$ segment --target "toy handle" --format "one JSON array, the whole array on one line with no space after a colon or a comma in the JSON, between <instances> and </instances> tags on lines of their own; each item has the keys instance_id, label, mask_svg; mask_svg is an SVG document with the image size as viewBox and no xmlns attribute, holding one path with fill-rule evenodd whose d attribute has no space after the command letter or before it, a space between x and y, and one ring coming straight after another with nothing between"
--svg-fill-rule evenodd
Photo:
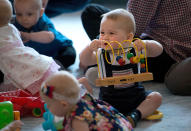
<instances>
[{"instance_id":1,"label":"toy handle","mask_svg":"<svg viewBox=\"0 0 191 131\"><path fill-rule=\"evenodd\" d=\"M20 112L18 111L14 111L14 120L20 120Z\"/></svg>"},{"instance_id":2,"label":"toy handle","mask_svg":"<svg viewBox=\"0 0 191 131\"><path fill-rule=\"evenodd\" d=\"M12 112L14 113L14 120L20 120L20 113L21 112L17 111ZM14 131L20 131L20 128L18 128Z\"/></svg>"}]
</instances>

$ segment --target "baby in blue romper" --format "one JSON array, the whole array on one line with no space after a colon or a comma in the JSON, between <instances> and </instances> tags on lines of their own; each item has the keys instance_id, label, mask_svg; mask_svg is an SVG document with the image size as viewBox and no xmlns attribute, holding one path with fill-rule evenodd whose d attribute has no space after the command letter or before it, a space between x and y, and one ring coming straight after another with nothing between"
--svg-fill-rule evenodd
<instances>
[{"instance_id":1,"label":"baby in blue romper","mask_svg":"<svg viewBox=\"0 0 191 131\"><path fill-rule=\"evenodd\" d=\"M16 18L14 24L18 29L21 33L21 36L25 45L33 48L38 52L41 54L45 55L50 56L57 60L61 63L64 68L67 68L75 62L76 54L76 52L73 46L73 42L69 39L56 30L53 24L50 19L46 16L44 12L44 8L42 6L42 1L40 0L15 0L14 2L14 6Z\"/></svg>"}]
</instances>

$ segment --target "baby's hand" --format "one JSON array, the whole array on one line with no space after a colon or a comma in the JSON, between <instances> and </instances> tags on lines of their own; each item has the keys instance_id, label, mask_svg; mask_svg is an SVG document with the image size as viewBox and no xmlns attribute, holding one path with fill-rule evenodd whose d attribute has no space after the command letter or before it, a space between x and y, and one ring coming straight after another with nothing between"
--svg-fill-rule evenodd
<instances>
[{"instance_id":1,"label":"baby's hand","mask_svg":"<svg viewBox=\"0 0 191 131\"><path fill-rule=\"evenodd\" d=\"M93 94L93 90L90 85L89 86L88 79L86 77L82 77L78 79L79 83L84 85L86 89L87 89L89 93Z\"/></svg>"},{"instance_id":2,"label":"baby's hand","mask_svg":"<svg viewBox=\"0 0 191 131\"><path fill-rule=\"evenodd\" d=\"M18 131L22 128L21 127L23 124L20 120L16 120L14 121L2 129L1 131Z\"/></svg>"},{"instance_id":3,"label":"baby's hand","mask_svg":"<svg viewBox=\"0 0 191 131\"><path fill-rule=\"evenodd\" d=\"M20 30L22 40L24 43L30 40L30 33L22 32Z\"/></svg>"},{"instance_id":4,"label":"baby's hand","mask_svg":"<svg viewBox=\"0 0 191 131\"><path fill-rule=\"evenodd\" d=\"M138 51L142 51L144 48L145 43L139 39L137 40L135 40L134 43L136 46Z\"/></svg>"},{"instance_id":5,"label":"baby's hand","mask_svg":"<svg viewBox=\"0 0 191 131\"><path fill-rule=\"evenodd\" d=\"M93 51L97 51L98 48L101 48L101 42L102 44L101 40L95 39L90 43L90 50Z\"/></svg>"}]
</instances>

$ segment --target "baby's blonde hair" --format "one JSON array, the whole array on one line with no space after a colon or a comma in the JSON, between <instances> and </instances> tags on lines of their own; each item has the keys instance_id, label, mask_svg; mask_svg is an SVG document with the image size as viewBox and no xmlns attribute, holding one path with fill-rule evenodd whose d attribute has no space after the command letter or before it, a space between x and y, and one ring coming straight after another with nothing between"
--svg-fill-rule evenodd
<instances>
[{"instance_id":1,"label":"baby's blonde hair","mask_svg":"<svg viewBox=\"0 0 191 131\"><path fill-rule=\"evenodd\" d=\"M10 2L8 1L10 0L0 0L0 26L2 26L6 25L10 22L12 15L12 6Z\"/></svg>"},{"instance_id":2,"label":"baby's blonde hair","mask_svg":"<svg viewBox=\"0 0 191 131\"><path fill-rule=\"evenodd\" d=\"M123 28L129 33L133 32L131 33L135 34L136 28L134 16L128 11L124 9L120 8L118 9L116 9L106 13L102 15L102 21L106 19L110 19L118 22L122 22L121 23L120 25L126 28Z\"/></svg>"},{"instance_id":3,"label":"baby's blonde hair","mask_svg":"<svg viewBox=\"0 0 191 131\"><path fill-rule=\"evenodd\" d=\"M53 95L52 99L68 101L67 102L71 104L76 104L80 97L80 85L77 79L70 73L66 71L59 71L48 78L42 85L42 89L43 89L43 86L47 86L51 87L52 85L53 89ZM43 91L41 90L41 95L44 95Z\"/></svg>"},{"instance_id":4,"label":"baby's blonde hair","mask_svg":"<svg viewBox=\"0 0 191 131\"><path fill-rule=\"evenodd\" d=\"M42 0L14 0L14 7L17 2L21 4L24 3L29 2L32 8L39 9L43 8L42 7Z\"/></svg>"}]
</instances>

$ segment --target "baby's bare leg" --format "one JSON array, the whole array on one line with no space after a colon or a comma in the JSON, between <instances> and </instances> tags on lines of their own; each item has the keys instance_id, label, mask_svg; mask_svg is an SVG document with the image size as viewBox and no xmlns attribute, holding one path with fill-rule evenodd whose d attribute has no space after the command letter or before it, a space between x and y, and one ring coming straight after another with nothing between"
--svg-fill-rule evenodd
<instances>
[{"instance_id":1,"label":"baby's bare leg","mask_svg":"<svg viewBox=\"0 0 191 131\"><path fill-rule=\"evenodd\" d=\"M153 113L154 113L155 110L161 105L162 101L162 95L161 97L160 93L156 92L153 92L149 94L146 98L137 108L137 110L139 110L141 112L142 118L145 118Z\"/></svg>"},{"instance_id":2,"label":"baby's bare leg","mask_svg":"<svg viewBox=\"0 0 191 131\"><path fill-rule=\"evenodd\" d=\"M145 118L150 115L154 113L154 110L155 112L157 108L161 105L162 101L162 95L161 97L160 93L156 92L153 92L149 94L146 98L137 108L137 109L134 110L127 115L127 119L129 120L133 127L136 127L138 121L141 119Z\"/></svg>"}]
</instances>

